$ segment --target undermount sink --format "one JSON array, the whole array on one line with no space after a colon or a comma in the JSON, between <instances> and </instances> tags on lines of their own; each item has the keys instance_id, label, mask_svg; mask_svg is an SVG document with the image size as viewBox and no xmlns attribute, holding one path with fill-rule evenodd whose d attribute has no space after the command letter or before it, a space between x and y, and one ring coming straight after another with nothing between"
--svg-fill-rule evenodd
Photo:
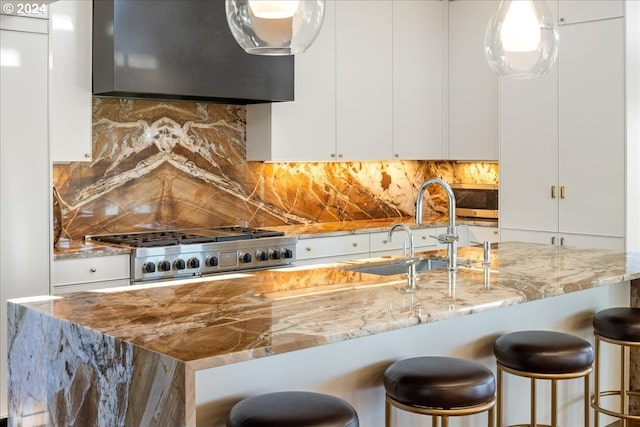
<instances>
[{"instance_id":1,"label":"undermount sink","mask_svg":"<svg viewBox=\"0 0 640 427\"><path fill-rule=\"evenodd\" d=\"M406 274L408 270L408 266L404 260L400 262L396 262L388 264L367 265L356 267L349 267L344 269L356 272L379 275L389 275ZM415 265L417 272L436 269L443 269L447 268L447 260L428 258L416 261Z\"/></svg>"}]
</instances>

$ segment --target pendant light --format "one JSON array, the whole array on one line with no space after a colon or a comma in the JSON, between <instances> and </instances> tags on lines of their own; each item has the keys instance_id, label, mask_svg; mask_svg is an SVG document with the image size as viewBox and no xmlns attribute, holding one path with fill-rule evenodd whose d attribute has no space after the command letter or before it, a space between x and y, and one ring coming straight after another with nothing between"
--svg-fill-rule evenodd
<instances>
[{"instance_id":1,"label":"pendant light","mask_svg":"<svg viewBox=\"0 0 640 427\"><path fill-rule=\"evenodd\" d=\"M269 55L274 56L302 54L313 42L318 34L323 22L325 6L325 0L226 0L226 16L229 27L236 41L248 53L258 55Z\"/></svg>"},{"instance_id":2,"label":"pendant light","mask_svg":"<svg viewBox=\"0 0 640 427\"><path fill-rule=\"evenodd\" d=\"M496 13L490 21L485 34L485 52L489 65L498 75L506 77L520 79L540 77L545 75L551 70L557 58L558 48L558 28L543 0L502 0Z\"/></svg>"}]
</instances>

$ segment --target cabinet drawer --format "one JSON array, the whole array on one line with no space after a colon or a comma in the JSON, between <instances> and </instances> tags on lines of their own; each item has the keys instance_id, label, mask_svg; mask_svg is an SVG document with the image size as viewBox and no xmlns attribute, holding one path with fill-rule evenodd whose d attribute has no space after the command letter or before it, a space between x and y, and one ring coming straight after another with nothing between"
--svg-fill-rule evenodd
<instances>
[{"instance_id":1,"label":"cabinet drawer","mask_svg":"<svg viewBox=\"0 0 640 427\"><path fill-rule=\"evenodd\" d=\"M297 244L296 253L297 259L305 259L366 253L367 256L369 251L369 234L358 234L356 235L326 237L312 238L299 240Z\"/></svg>"},{"instance_id":2,"label":"cabinet drawer","mask_svg":"<svg viewBox=\"0 0 640 427\"><path fill-rule=\"evenodd\" d=\"M106 281L102 281L87 283L76 284L62 285L53 285L53 295L58 295L75 292L81 292L102 289L117 287L128 286L130 285L130 281L127 277L127 279L123 279Z\"/></svg>"},{"instance_id":3,"label":"cabinet drawer","mask_svg":"<svg viewBox=\"0 0 640 427\"><path fill-rule=\"evenodd\" d=\"M64 285L123 279L130 279L130 259L129 255L114 255L109 256L55 260L53 264L53 285Z\"/></svg>"},{"instance_id":4,"label":"cabinet drawer","mask_svg":"<svg viewBox=\"0 0 640 427\"><path fill-rule=\"evenodd\" d=\"M500 242L500 236L498 227L470 226L468 226L468 237L470 245L481 244L485 242L483 241L488 241L492 243Z\"/></svg>"},{"instance_id":5,"label":"cabinet drawer","mask_svg":"<svg viewBox=\"0 0 640 427\"><path fill-rule=\"evenodd\" d=\"M370 248L371 252L395 250L399 251L398 254L402 253L403 244L407 244L407 252L409 249L409 239L407 234L403 229L398 229L394 231L392 238L392 242L388 242L388 232L378 232L370 234ZM435 247L437 243L437 240L429 236L436 235L440 232L438 228L423 228L412 230L415 248Z\"/></svg>"}]
</instances>

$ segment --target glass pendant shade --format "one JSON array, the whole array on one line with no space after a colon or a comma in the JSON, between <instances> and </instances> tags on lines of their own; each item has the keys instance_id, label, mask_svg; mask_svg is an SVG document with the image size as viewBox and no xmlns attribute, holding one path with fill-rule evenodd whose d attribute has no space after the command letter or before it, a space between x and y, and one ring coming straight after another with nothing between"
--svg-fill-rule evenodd
<instances>
[{"instance_id":1,"label":"glass pendant shade","mask_svg":"<svg viewBox=\"0 0 640 427\"><path fill-rule=\"evenodd\" d=\"M325 6L325 0L226 0L226 16L229 27L236 41L246 52L252 54L278 56L304 53L316 38L323 23Z\"/></svg>"},{"instance_id":2,"label":"glass pendant shade","mask_svg":"<svg viewBox=\"0 0 640 427\"><path fill-rule=\"evenodd\" d=\"M489 22L485 35L485 52L489 65L498 75L517 79L541 77L547 74L551 69L557 60L559 38L557 26L543 0L502 0L496 13Z\"/></svg>"}]
</instances>

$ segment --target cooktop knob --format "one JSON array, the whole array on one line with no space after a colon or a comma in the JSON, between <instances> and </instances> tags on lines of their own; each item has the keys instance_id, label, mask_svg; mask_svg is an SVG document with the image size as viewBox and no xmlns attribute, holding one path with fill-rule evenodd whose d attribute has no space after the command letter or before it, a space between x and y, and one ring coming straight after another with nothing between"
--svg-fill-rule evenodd
<instances>
[{"instance_id":1,"label":"cooktop knob","mask_svg":"<svg viewBox=\"0 0 640 427\"><path fill-rule=\"evenodd\" d=\"M215 256L211 256L206 260L206 264L209 266L214 267L218 265L218 258Z\"/></svg>"},{"instance_id":2,"label":"cooktop knob","mask_svg":"<svg viewBox=\"0 0 640 427\"><path fill-rule=\"evenodd\" d=\"M266 251L257 251L256 256L257 260L262 261L267 261L269 257Z\"/></svg>"},{"instance_id":3,"label":"cooktop knob","mask_svg":"<svg viewBox=\"0 0 640 427\"><path fill-rule=\"evenodd\" d=\"M293 258L293 251L290 249L285 249L283 252L284 259L285 258Z\"/></svg>"},{"instance_id":4,"label":"cooktop knob","mask_svg":"<svg viewBox=\"0 0 640 427\"><path fill-rule=\"evenodd\" d=\"M170 271L171 269L171 263L168 261L164 260L164 261L159 262L158 266L158 270L163 272Z\"/></svg>"},{"instance_id":5,"label":"cooktop knob","mask_svg":"<svg viewBox=\"0 0 640 427\"><path fill-rule=\"evenodd\" d=\"M190 258L187 263L189 269L190 268L199 268L200 264L200 262L198 258Z\"/></svg>"},{"instance_id":6,"label":"cooktop knob","mask_svg":"<svg viewBox=\"0 0 640 427\"><path fill-rule=\"evenodd\" d=\"M270 254L271 258L275 260L279 260L281 258L281 254L279 250L272 250Z\"/></svg>"},{"instance_id":7,"label":"cooktop knob","mask_svg":"<svg viewBox=\"0 0 640 427\"><path fill-rule=\"evenodd\" d=\"M145 262L143 265L143 272L146 273L153 273L156 271L156 267L154 263L150 262Z\"/></svg>"},{"instance_id":8,"label":"cooktop knob","mask_svg":"<svg viewBox=\"0 0 640 427\"><path fill-rule=\"evenodd\" d=\"M241 254L239 260L243 263L250 263L252 260L252 258L251 254L247 253L243 253L245 254Z\"/></svg>"},{"instance_id":9,"label":"cooktop knob","mask_svg":"<svg viewBox=\"0 0 640 427\"><path fill-rule=\"evenodd\" d=\"M176 259L174 262L174 268L178 270L181 270L186 268L186 264L184 260L182 259Z\"/></svg>"}]
</instances>

